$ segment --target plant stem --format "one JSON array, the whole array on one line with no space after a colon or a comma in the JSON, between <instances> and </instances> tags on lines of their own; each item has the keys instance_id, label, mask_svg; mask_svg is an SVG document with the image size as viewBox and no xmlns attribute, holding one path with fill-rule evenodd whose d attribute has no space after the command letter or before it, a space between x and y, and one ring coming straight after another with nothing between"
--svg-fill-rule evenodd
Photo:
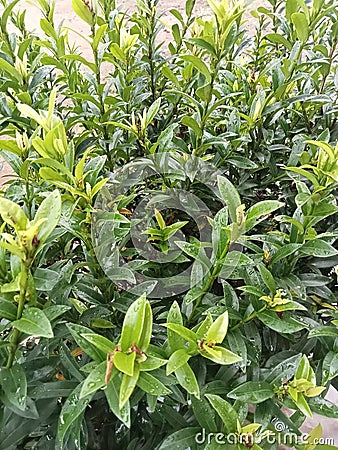
<instances>
[{"instance_id":1,"label":"plant stem","mask_svg":"<svg viewBox=\"0 0 338 450\"><path fill-rule=\"evenodd\" d=\"M211 288L221 269L223 265L223 261L229 250L231 241L229 239L220 257L216 263L213 268L210 276L209 276L205 285L203 288L203 293L197 298L189 319L190 320L203 299L206 294Z\"/></svg>"},{"instance_id":2,"label":"plant stem","mask_svg":"<svg viewBox=\"0 0 338 450\"><path fill-rule=\"evenodd\" d=\"M202 156L201 154L200 147L202 146L203 140L203 136L207 121L209 117L209 108L213 95L214 82L215 82L216 75L215 71L212 71L211 75L210 88L208 96L206 100L205 101L204 108L200 123L200 135L196 140L196 149L194 153L198 156Z\"/></svg>"},{"instance_id":3,"label":"plant stem","mask_svg":"<svg viewBox=\"0 0 338 450\"><path fill-rule=\"evenodd\" d=\"M23 311L27 293L28 287L29 273L29 269L30 263L28 264L22 260L21 265L20 293L18 301L17 316L17 321L21 318ZM18 329L14 328L11 339L11 345L6 366L7 368L11 368L14 362L15 354L19 344L20 332Z\"/></svg>"},{"instance_id":4,"label":"plant stem","mask_svg":"<svg viewBox=\"0 0 338 450\"><path fill-rule=\"evenodd\" d=\"M261 309L250 314L247 318L243 319L239 322L233 327L231 329L232 331L237 329L244 324L247 323L253 319L257 317L258 314L264 311L267 307L267 305L264 305Z\"/></svg>"}]
</instances>

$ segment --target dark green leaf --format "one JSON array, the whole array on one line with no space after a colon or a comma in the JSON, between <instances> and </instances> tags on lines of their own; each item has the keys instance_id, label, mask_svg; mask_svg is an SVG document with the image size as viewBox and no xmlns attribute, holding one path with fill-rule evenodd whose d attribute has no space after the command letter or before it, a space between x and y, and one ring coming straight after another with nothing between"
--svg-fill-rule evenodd
<instances>
[{"instance_id":1,"label":"dark green leaf","mask_svg":"<svg viewBox=\"0 0 338 450\"><path fill-rule=\"evenodd\" d=\"M318 326L318 327L311 329L308 335L308 338L321 337L332 337L337 338L338 336L338 328L330 326Z\"/></svg>"},{"instance_id":2,"label":"dark green leaf","mask_svg":"<svg viewBox=\"0 0 338 450\"><path fill-rule=\"evenodd\" d=\"M189 393L193 395L198 398L200 397L199 387L194 373L188 364L189 363L186 363L174 372L178 381L181 386Z\"/></svg>"},{"instance_id":3,"label":"dark green leaf","mask_svg":"<svg viewBox=\"0 0 338 450\"><path fill-rule=\"evenodd\" d=\"M80 392L79 399L82 399L87 397L94 393L98 390L105 386L106 367L107 365L105 361L95 367L84 381Z\"/></svg>"},{"instance_id":4,"label":"dark green leaf","mask_svg":"<svg viewBox=\"0 0 338 450\"><path fill-rule=\"evenodd\" d=\"M17 308L15 304L1 297L0 298L0 318L4 318L10 321L14 321L16 319L17 315Z\"/></svg>"},{"instance_id":5,"label":"dark green leaf","mask_svg":"<svg viewBox=\"0 0 338 450\"><path fill-rule=\"evenodd\" d=\"M223 200L228 208L229 212L232 222L237 223L237 215L236 211L241 205L241 200L237 190L231 182L225 177L219 176L218 179L218 187Z\"/></svg>"},{"instance_id":6,"label":"dark green leaf","mask_svg":"<svg viewBox=\"0 0 338 450\"><path fill-rule=\"evenodd\" d=\"M280 333L289 334L295 333L305 328L307 328L307 324L299 321L293 317L285 318L279 318L275 311L264 311L256 315L265 325L274 330Z\"/></svg>"},{"instance_id":7,"label":"dark green leaf","mask_svg":"<svg viewBox=\"0 0 338 450\"><path fill-rule=\"evenodd\" d=\"M170 330L176 333L180 336L185 340L194 346L197 346L197 338L196 333L195 333L182 325L173 323L167 323L163 326L165 326Z\"/></svg>"},{"instance_id":8,"label":"dark green leaf","mask_svg":"<svg viewBox=\"0 0 338 450\"><path fill-rule=\"evenodd\" d=\"M82 389L82 383L76 387L72 393L68 398L63 406L59 417L57 435L56 441L55 450L63 450L63 446L66 436L67 432L70 431L76 420L78 418L83 414L92 397L91 395L80 399L80 392Z\"/></svg>"},{"instance_id":9,"label":"dark green leaf","mask_svg":"<svg viewBox=\"0 0 338 450\"><path fill-rule=\"evenodd\" d=\"M270 293L274 295L276 292L276 284L272 274L271 273L265 266L261 265L259 265L259 269L262 279L264 283L267 287L269 289Z\"/></svg>"},{"instance_id":10,"label":"dark green leaf","mask_svg":"<svg viewBox=\"0 0 338 450\"><path fill-rule=\"evenodd\" d=\"M80 325L74 324L66 324L69 330L76 342L82 350L86 353L94 360L98 362L105 361L106 359L106 353L100 350L94 345L86 338L82 337L82 334L95 334L90 329Z\"/></svg>"},{"instance_id":11,"label":"dark green leaf","mask_svg":"<svg viewBox=\"0 0 338 450\"><path fill-rule=\"evenodd\" d=\"M196 437L199 432L201 432L201 429L197 427L188 427L190 428L185 428L175 432L167 437L162 443L158 450L185 450L191 448L195 448L196 442Z\"/></svg>"},{"instance_id":12,"label":"dark green leaf","mask_svg":"<svg viewBox=\"0 0 338 450\"><path fill-rule=\"evenodd\" d=\"M236 410L234 409L232 405L221 397L217 395L209 394L204 395L209 401L224 423L225 429L227 433L232 433L237 431L237 418L238 418Z\"/></svg>"},{"instance_id":13,"label":"dark green leaf","mask_svg":"<svg viewBox=\"0 0 338 450\"><path fill-rule=\"evenodd\" d=\"M183 338L179 335L176 332L172 331L168 328L167 332L168 336L168 341L171 353L173 353L177 350L183 348L185 342ZM183 321L181 313L180 308L176 300L171 306L168 314L167 321L169 323L177 324L179 325L183 325Z\"/></svg>"},{"instance_id":14,"label":"dark green leaf","mask_svg":"<svg viewBox=\"0 0 338 450\"><path fill-rule=\"evenodd\" d=\"M240 400L249 403L260 403L274 396L274 391L272 386L268 383L264 381L250 381L242 384L228 393L228 397L236 400Z\"/></svg>"},{"instance_id":15,"label":"dark green leaf","mask_svg":"<svg viewBox=\"0 0 338 450\"><path fill-rule=\"evenodd\" d=\"M128 400L124 405L120 410L119 403L119 394L121 386L121 381L119 376L113 376L113 373L110 381L104 391L110 408L113 413L130 429L130 405Z\"/></svg>"},{"instance_id":16,"label":"dark green leaf","mask_svg":"<svg viewBox=\"0 0 338 450\"><path fill-rule=\"evenodd\" d=\"M140 375L137 381L137 386L141 389L149 394L157 396L163 396L171 394L171 390L170 390L162 383L153 376L146 372L140 372Z\"/></svg>"},{"instance_id":17,"label":"dark green leaf","mask_svg":"<svg viewBox=\"0 0 338 450\"><path fill-rule=\"evenodd\" d=\"M312 256L321 257L329 257L337 255L337 250L331 245L324 241L320 239L314 239L307 242L300 247L300 250L303 254Z\"/></svg>"},{"instance_id":18,"label":"dark green leaf","mask_svg":"<svg viewBox=\"0 0 338 450\"><path fill-rule=\"evenodd\" d=\"M27 387L27 383L26 374L21 365L16 364L9 368L2 367L0 370L0 382L3 390L9 402L19 409L24 411L26 407Z\"/></svg>"},{"instance_id":19,"label":"dark green leaf","mask_svg":"<svg viewBox=\"0 0 338 450\"><path fill-rule=\"evenodd\" d=\"M86 339L86 340L92 344L101 351L106 354L111 352L116 348L115 344L105 337L94 333L81 333L81 336Z\"/></svg>"},{"instance_id":20,"label":"dark green leaf","mask_svg":"<svg viewBox=\"0 0 338 450\"><path fill-rule=\"evenodd\" d=\"M129 376L125 374L123 374L122 379L119 396L119 408L122 409L125 405L129 399L135 388L139 377L140 372L138 364L137 366L136 364L134 370L134 374L133 376Z\"/></svg>"}]
</instances>

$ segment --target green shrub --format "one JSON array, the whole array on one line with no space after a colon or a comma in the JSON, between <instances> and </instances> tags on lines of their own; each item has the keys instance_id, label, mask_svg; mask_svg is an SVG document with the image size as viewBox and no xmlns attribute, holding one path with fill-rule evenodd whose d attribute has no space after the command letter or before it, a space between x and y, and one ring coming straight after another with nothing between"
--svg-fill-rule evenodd
<instances>
[{"instance_id":1,"label":"green shrub","mask_svg":"<svg viewBox=\"0 0 338 450\"><path fill-rule=\"evenodd\" d=\"M303 450L314 449L313 444L299 441L301 423L314 412L338 419L338 407L324 398L330 384L338 388L337 239L338 128L337 119L337 1L314 0L309 6L300 0L273 1L251 13L257 29L251 38L243 19L244 5L209 0L210 18L194 17L194 0L186 1L184 15L176 9L168 48L158 40L163 23L157 11L157 0L137 0L137 11L128 16L113 0L73 1L74 12L90 26L91 60L69 41L67 31L54 23L54 2L36 0L42 14L39 35L26 31L25 14L14 9L18 2L1 1L3 11L0 23L0 155L11 165L14 175L1 190L0 291L0 398L0 449L202 449L232 448L277 449L279 441ZM236 443L220 444L218 433L236 438ZM320 425L310 434L313 439L321 437ZM294 411L289 418L282 405ZM318 444L321 449L337 448Z\"/></svg>"}]
</instances>

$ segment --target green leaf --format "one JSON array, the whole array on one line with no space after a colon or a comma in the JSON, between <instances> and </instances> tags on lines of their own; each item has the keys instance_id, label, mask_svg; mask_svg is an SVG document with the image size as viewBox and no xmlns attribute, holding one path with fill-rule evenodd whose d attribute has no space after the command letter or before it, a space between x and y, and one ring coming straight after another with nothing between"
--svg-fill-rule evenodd
<instances>
[{"instance_id":1,"label":"green leaf","mask_svg":"<svg viewBox=\"0 0 338 450\"><path fill-rule=\"evenodd\" d=\"M122 379L119 396L119 406L120 410L122 409L129 399L135 388L140 374L139 365L135 365L134 371L134 375L133 376L129 376L125 374L123 374Z\"/></svg>"},{"instance_id":2,"label":"green leaf","mask_svg":"<svg viewBox=\"0 0 338 450\"><path fill-rule=\"evenodd\" d=\"M259 267L259 269L262 279L264 283L267 287L272 295L274 295L276 292L276 284L272 274L271 273L264 265L260 264Z\"/></svg>"},{"instance_id":3,"label":"green leaf","mask_svg":"<svg viewBox=\"0 0 338 450\"><path fill-rule=\"evenodd\" d=\"M83 2L81 1L83 0L72 0L72 7L75 13L84 21L89 25L92 26L94 21L93 16L89 8L89 3L88 5Z\"/></svg>"},{"instance_id":4,"label":"green leaf","mask_svg":"<svg viewBox=\"0 0 338 450\"><path fill-rule=\"evenodd\" d=\"M22 82L22 78L21 74L17 71L15 67L11 65L11 64L1 57L0 58L0 70L4 71L6 73L11 77L15 79L20 83Z\"/></svg>"},{"instance_id":5,"label":"green leaf","mask_svg":"<svg viewBox=\"0 0 338 450\"><path fill-rule=\"evenodd\" d=\"M106 361L106 353L96 347L96 346L89 342L88 338L83 337L82 334L94 334L91 329L77 324L73 324L67 323L67 327L72 335L76 342L83 351L94 360L98 362Z\"/></svg>"},{"instance_id":6,"label":"green leaf","mask_svg":"<svg viewBox=\"0 0 338 450\"><path fill-rule=\"evenodd\" d=\"M301 12L296 12L291 15L291 20L295 27L297 36L300 41L304 43L308 40L309 34L309 26L308 21L305 14Z\"/></svg>"},{"instance_id":7,"label":"green leaf","mask_svg":"<svg viewBox=\"0 0 338 450\"><path fill-rule=\"evenodd\" d=\"M273 264L279 262L279 261L284 259L288 256L295 253L301 246L302 244L291 243L285 245L281 247L275 252L271 258L270 263L271 264Z\"/></svg>"},{"instance_id":8,"label":"green leaf","mask_svg":"<svg viewBox=\"0 0 338 450\"><path fill-rule=\"evenodd\" d=\"M168 395L172 393L172 391L170 390L162 383L156 378L150 374L146 372L140 372L140 373L139 377L137 381L137 386L145 392L152 395L159 396L163 396Z\"/></svg>"},{"instance_id":9,"label":"green leaf","mask_svg":"<svg viewBox=\"0 0 338 450\"><path fill-rule=\"evenodd\" d=\"M190 302L191 303L203 295L205 292L204 290L198 287L194 287L188 291L184 298L184 301L187 306Z\"/></svg>"},{"instance_id":10,"label":"green leaf","mask_svg":"<svg viewBox=\"0 0 338 450\"><path fill-rule=\"evenodd\" d=\"M165 439L162 443L158 450L181 450L186 449L195 448L196 444L196 435L202 431L199 427L190 427L188 428L184 428L171 434L167 437Z\"/></svg>"},{"instance_id":11,"label":"green leaf","mask_svg":"<svg viewBox=\"0 0 338 450\"><path fill-rule=\"evenodd\" d=\"M71 351L65 343L62 343L59 350L60 360L62 360L62 364L63 368L65 368L70 375L72 379L76 379L77 381L82 382L85 377L80 371L80 367L77 358L73 355Z\"/></svg>"},{"instance_id":12,"label":"green leaf","mask_svg":"<svg viewBox=\"0 0 338 450\"><path fill-rule=\"evenodd\" d=\"M17 315L17 309L16 305L12 302L0 297L0 318L4 318L10 321L12 321L16 319Z\"/></svg>"},{"instance_id":13,"label":"green leaf","mask_svg":"<svg viewBox=\"0 0 338 450\"><path fill-rule=\"evenodd\" d=\"M114 56L113 57L120 61L125 63L127 58L126 54L125 53L119 46L117 43L112 43L109 48L110 49L110 53Z\"/></svg>"},{"instance_id":14,"label":"green leaf","mask_svg":"<svg viewBox=\"0 0 338 450\"><path fill-rule=\"evenodd\" d=\"M269 215L276 210L282 207L284 203L278 201L272 200L267 200L256 203L248 209L247 214L245 225L246 232L254 227L263 220Z\"/></svg>"},{"instance_id":15,"label":"green leaf","mask_svg":"<svg viewBox=\"0 0 338 450\"><path fill-rule=\"evenodd\" d=\"M323 360L322 373L322 385L326 385L327 382L333 379L338 376L338 353L332 352L334 351L329 351L325 356Z\"/></svg>"},{"instance_id":16,"label":"green leaf","mask_svg":"<svg viewBox=\"0 0 338 450\"><path fill-rule=\"evenodd\" d=\"M11 152L20 157L22 152L20 148L18 146L16 142L16 140L11 139L5 140L1 139L0 142L0 149L5 150Z\"/></svg>"},{"instance_id":17,"label":"green leaf","mask_svg":"<svg viewBox=\"0 0 338 450\"><path fill-rule=\"evenodd\" d=\"M92 394L100 389L105 386L106 366L107 366L106 361L104 361L93 369L83 383L79 398L81 399L88 396L88 395Z\"/></svg>"},{"instance_id":18,"label":"green leaf","mask_svg":"<svg viewBox=\"0 0 338 450\"><path fill-rule=\"evenodd\" d=\"M170 330L176 333L180 336L185 340L194 346L197 346L197 338L196 333L195 333L182 325L178 324L170 323L162 324Z\"/></svg>"},{"instance_id":19,"label":"green leaf","mask_svg":"<svg viewBox=\"0 0 338 450\"><path fill-rule=\"evenodd\" d=\"M175 351L184 347L185 342L183 338L179 335L176 332L172 331L168 328L167 332L168 336L168 342L171 354ZM183 321L182 316L179 305L175 300L171 306L168 314L167 321L169 323L177 324L179 325L183 325Z\"/></svg>"},{"instance_id":20,"label":"green leaf","mask_svg":"<svg viewBox=\"0 0 338 450\"><path fill-rule=\"evenodd\" d=\"M93 44L92 45L94 50L97 50L102 38L104 35L108 27L108 26L107 22L99 27L98 28L95 34L95 36L93 40Z\"/></svg>"},{"instance_id":21,"label":"green leaf","mask_svg":"<svg viewBox=\"0 0 338 450\"><path fill-rule=\"evenodd\" d=\"M36 289L40 291L51 291L58 282L59 280L59 273L54 270L53 270L46 268L37 268L34 273L34 281Z\"/></svg>"},{"instance_id":22,"label":"green leaf","mask_svg":"<svg viewBox=\"0 0 338 450\"><path fill-rule=\"evenodd\" d=\"M141 334L139 341L139 347L143 352L147 352L147 350L149 346L152 335L152 331L153 319L151 306L149 302L150 301L146 301L144 311L144 317L143 326Z\"/></svg>"},{"instance_id":23,"label":"green leaf","mask_svg":"<svg viewBox=\"0 0 338 450\"><path fill-rule=\"evenodd\" d=\"M200 398L200 393L198 384L194 373L188 363L185 363L185 364L176 370L175 373L177 379L180 385L189 393L197 398Z\"/></svg>"},{"instance_id":24,"label":"green leaf","mask_svg":"<svg viewBox=\"0 0 338 450\"><path fill-rule=\"evenodd\" d=\"M338 336L338 328L330 326L318 326L318 327L311 329L308 335L308 338L323 337L332 337L337 338Z\"/></svg>"},{"instance_id":25,"label":"green leaf","mask_svg":"<svg viewBox=\"0 0 338 450\"><path fill-rule=\"evenodd\" d=\"M230 217L233 223L237 223L237 215L236 211L241 205L241 200L237 190L231 182L226 178L222 176L218 176L217 180L218 182L218 187L221 195L228 208Z\"/></svg>"},{"instance_id":26,"label":"green leaf","mask_svg":"<svg viewBox=\"0 0 338 450\"><path fill-rule=\"evenodd\" d=\"M44 32L46 35L52 37L56 42L58 39L58 35L56 31L53 27L52 25L47 19L41 18L40 21L40 27Z\"/></svg>"},{"instance_id":27,"label":"green leaf","mask_svg":"<svg viewBox=\"0 0 338 450\"><path fill-rule=\"evenodd\" d=\"M190 17L192 13L193 9L195 5L195 1L193 0L187 0L185 6L185 10L187 17Z\"/></svg>"},{"instance_id":28,"label":"green leaf","mask_svg":"<svg viewBox=\"0 0 338 450\"><path fill-rule=\"evenodd\" d=\"M24 333L32 336L36 336L50 338L54 336L52 328L50 322L47 317L43 311L37 308L33 307L29 307L23 311L22 318L13 322L13 326L20 331Z\"/></svg>"},{"instance_id":29,"label":"green leaf","mask_svg":"<svg viewBox=\"0 0 338 450\"><path fill-rule=\"evenodd\" d=\"M168 66L164 65L162 68L162 72L163 76L169 80L178 88L180 87L180 83L178 79L174 73Z\"/></svg>"},{"instance_id":30,"label":"green leaf","mask_svg":"<svg viewBox=\"0 0 338 450\"><path fill-rule=\"evenodd\" d=\"M329 161L333 164L336 160L334 148L325 142L310 140L309 140L304 141L308 144L317 146L325 152L329 158Z\"/></svg>"},{"instance_id":31,"label":"green leaf","mask_svg":"<svg viewBox=\"0 0 338 450\"><path fill-rule=\"evenodd\" d=\"M274 393L273 387L268 383L264 381L250 381L242 384L228 393L228 397L236 400L240 400L244 402L256 404L264 401L273 397Z\"/></svg>"},{"instance_id":32,"label":"green leaf","mask_svg":"<svg viewBox=\"0 0 338 450\"><path fill-rule=\"evenodd\" d=\"M231 404L218 395L206 394L205 396L209 401L214 409L223 421L226 433L233 433L237 431L237 422L238 416L236 411Z\"/></svg>"},{"instance_id":33,"label":"green leaf","mask_svg":"<svg viewBox=\"0 0 338 450\"><path fill-rule=\"evenodd\" d=\"M238 329L236 330L230 330L227 334L227 347L231 348L233 352L241 358L241 361L240 366L243 372L245 372L246 371L247 363L248 356L247 355L248 353L246 343L244 338L240 330Z\"/></svg>"},{"instance_id":34,"label":"green leaf","mask_svg":"<svg viewBox=\"0 0 338 450\"><path fill-rule=\"evenodd\" d=\"M70 310L72 308L66 305L52 305L44 309L43 311L50 322L61 316L66 312Z\"/></svg>"},{"instance_id":35,"label":"green leaf","mask_svg":"<svg viewBox=\"0 0 338 450\"><path fill-rule=\"evenodd\" d=\"M116 416L122 422L129 428L131 423L130 410L130 405L128 400L124 405L120 410L119 403L119 394L121 385L121 381L119 376L112 376L109 383L104 391L108 402L108 404L111 410ZM115 372L116 374L119 372Z\"/></svg>"},{"instance_id":36,"label":"green leaf","mask_svg":"<svg viewBox=\"0 0 338 450\"><path fill-rule=\"evenodd\" d=\"M20 0L15 0L11 2L10 2L2 12L1 21L1 29L2 31L6 31L7 29L7 24L9 17L10 17L14 7Z\"/></svg>"},{"instance_id":37,"label":"green leaf","mask_svg":"<svg viewBox=\"0 0 338 450\"><path fill-rule=\"evenodd\" d=\"M75 381L57 381L53 382L49 381L45 383L38 382L31 384L30 388L30 396L34 399L38 400L40 399L44 399L62 397L68 397L72 392L79 382Z\"/></svg>"},{"instance_id":38,"label":"green leaf","mask_svg":"<svg viewBox=\"0 0 338 450\"><path fill-rule=\"evenodd\" d=\"M218 364L225 365L237 363L243 360L241 357L228 350L224 348L219 346L215 346L211 348L207 347L209 346L204 346L203 350L200 351L201 355L213 361Z\"/></svg>"},{"instance_id":39,"label":"green leaf","mask_svg":"<svg viewBox=\"0 0 338 450\"><path fill-rule=\"evenodd\" d=\"M186 350L182 348L175 351L170 357L167 364L166 369L166 374L169 375L173 372L174 372L179 368L186 363L187 363L191 356L191 355L188 354Z\"/></svg>"},{"instance_id":40,"label":"green leaf","mask_svg":"<svg viewBox=\"0 0 338 450\"><path fill-rule=\"evenodd\" d=\"M297 400L296 402L294 399L294 402L303 414L307 417L312 417L312 413L310 408L303 394L299 392L298 391Z\"/></svg>"},{"instance_id":41,"label":"green leaf","mask_svg":"<svg viewBox=\"0 0 338 450\"><path fill-rule=\"evenodd\" d=\"M80 399L79 397L82 386L81 382L74 390L63 405L59 418L55 450L63 450L64 446L63 446L66 435L68 431L73 425L76 421L84 412L91 399L91 395Z\"/></svg>"},{"instance_id":42,"label":"green leaf","mask_svg":"<svg viewBox=\"0 0 338 450\"><path fill-rule=\"evenodd\" d=\"M106 329L111 329L117 327L110 321L105 319L99 318L95 318L91 323L91 327L95 328Z\"/></svg>"},{"instance_id":43,"label":"green leaf","mask_svg":"<svg viewBox=\"0 0 338 450\"><path fill-rule=\"evenodd\" d=\"M193 117L189 116L184 116L181 121L182 124L192 129L197 137L201 137L202 131L196 120Z\"/></svg>"},{"instance_id":44,"label":"green leaf","mask_svg":"<svg viewBox=\"0 0 338 450\"><path fill-rule=\"evenodd\" d=\"M301 322L292 317L286 318L279 318L275 311L265 311L258 313L257 317L267 326L275 331L279 333L286 334L290 334L295 333L305 328L307 328L307 324Z\"/></svg>"},{"instance_id":45,"label":"green leaf","mask_svg":"<svg viewBox=\"0 0 338 450\"><path fill-rule=\"evenodd\" d=\"M43 116L39 115L37 111L30 106L26 104L20 104L20 103L16 105L18 109L23 116L28 117L28 118L33 120L39 125L47 132L49 131L46 120ZM34 139L36 139L42 141L40 142L44 142L38 137Z\"/></svg>"},{"instance_id":46,"label":"green leaf","mask_svg":"<svg viewBox=\"0 0 338 450\"><path fill-rule=\"evenodd\" d=\"M306 356L307 355L303 355L300 361L295 374L295 379L305 379L309 381L314 384L316 384L316 380L314 376L313 370L311 369L310 364Z\"/></svg>"},{"instance_id":47,"label":"green leaf","mask_svg":"<svg viewBox=\"0 0 338 450\"><path fill-rule=\"evenodd\" d=\"M199 340L205 339L206 334L208 330L213 323L212 315L208 312L208 313L204 321L198 324L198 327L196 331L196 335L198 340Z\"/></svg>"},{"instance_id":48,"label":"green leaf","mask_svg":"<svg viewBox=\"0 0 338 450\"><path fill-rule=\"evenodd\" d=\"M240 286L238 289L246 293L251 294L257 297L260 297L265 295L264 292L264 290L258 287L250 285L246 285L244 286Z\"/></svg>"},{"instance_id":49,"label":"green leaf","mask_svg":"<svg viewBox=\"0 0 338 450\"><path fill-rule=\"evenodd\" d=\"M319 239L314 239L307 242L301 246L299 250L304 254L307 255L318 257L329 257L337 255L338 252L334 247L323 240Z\"/></svg>"},{"instance_id":50,"label":"green leaf","mask_svg":"<svg viewBox=\"0 0 338 450\"><path fill-rule=\"evenodd\" d=\"M28 220L26 216L20 206L13 202L0 196L0 214L3 220L14 228L20 230L24 230L27 228Z\"/></svg>"},{"instance_id":51,"label":"green leaf","mask_svg":"<svg viewBox=\"0 0 338 450\"><path fill-rule=\"evenodd\" d=\"M140 371L150 371L155 370L161 367L167 363L166 359L159 358L148 354L146 360L141 362L140 365Z\"/></svg>"},{"instance_id":52,"label":"green leaf","mask_svg":"<svg viewBox=\"0 0 338 450\"><path fill-rule=\"evenodd\" d=\"M285 14L288 21L292 20L291 19L291 15L297 11L298 9L298 5L297 1L293 0L286 0L285 10Z\"/></svg>"},{"instance_id":53,"label":"green leaf","mask_svg":"<svg viewBox=\"0 0 338 450\"><path fill-rule=\"evenodd\" d=\"M180 57L183 61L185 61L191 63L205 78L208 84L211 82L211 76L210 71L206 64L198 57L194 55L184 55Z\"/></svg>"},{"instance_id":54,"label":"green leaf","mask_svg":"<svg viewBox=\"0 0 338 450\"><path fill-rule=\"evenodd\" d=\"M194 396L191 396L191 404L195 417L202 429L204 428L207 432L215 432L217 429L217 427L215 419L215 415L214 411L209 403L205 397L198 399Z\"/></svg>"},{"instance_id":55,"label":"green leaf","mask_svg":"<svg viewBox=\"0 0 338 450\"><path fill-rule=\"evenodd\" d=\"M205 338L206 342L222 343L227 333L229 320L228 311L226 311L218 317L212 324L208 330Z\"/></svg>"},{"instance_id":56,"label":"green leaf","mask_svg":"<svg viewBox=\"0 0 338 450\"><path fill-rule=\"evenodd\" d=\"M290 51L292 50L292 45L283 35L276 33L270 33L265 36L265 39L269 40L271 42L283 45L284 47Z\"/></svg>"},{"instance_id":57,"label":"green leaf","mask_svg":"<svg viewBox=\"0 0 338 450\"><path fill-rule=\"evenodd\" d=\"M145 336L144 333L144 327L147 327L145 342L146 343L149 337L149 307L145 305L147 305L146 295L143 295L136 300L135 300L129 308L125 316L122 328L120 343L123 352L127 352L134 343L140 348L141 342L141 338ZM148 311L146 314L146 310Z\"/></svg>"},{"instance_id":58,"label":"green leaf","mask_svg":"<svg viewBox=\"0 0 338 450\"><path fill-rule=\"evenodd\" d=\"M104 353L108 353L112 352L115 348L116 347L114 343L105 337L94 333L82 333L81 336L83 337L89 342Z\"/></svg>"},{"instance_id":59,"label":"green leaf","mask_svg":"<svg viewBox=\"0 0 338 450\"><path fill-rule=\"evenodd\" d=\"M34 218L32 225L36 224L40 219L47 219L39 226L38 238L41 243L44 243L57 225L61 216L61 198L60 194L58 190L54 190L44 199L39 208Z\"/></svg>"},{"instance_id":60,"label":"green leaf","mask_svg":"<svg viewBox=\"0 0 338 450\"><path fill-rule=\"evenodd\" d=\"M301 359L301 355L300 354L293 356L281 362L275 367L270 372L265 380L272 385L276 385L280 384L280 383L283 378L287 379L291 379L293 377L297 367Z\"/></svg>"},{"instance_id":61,"label":"green leaf","mask_svg":"<svg viewBox=\"0 0 338 450\"><path fill-rule=\"evenodd\" d=\"M319 414L326 417L336 419L338 419L338 405L329 401L329 400L323 398L319 396L317 397L313 397L308 399L308 403L313 413Z\"/></svg>"},{"instance_id":62,"label":"green leaf","mask_svg":"<svg viewBox=\"0 0 338 450\"><path fill-rule=\"evenodd\" d=\"M94 393L98 390L105 386L106 364L106 360L95 367L84 381L81 389L79 398L81 399L90 395Z\"/></svg>"},{"instance_id":63,"label":"green leaf","mask_svg":"<svg viewBox=\"0 0 338 450\"><path fill-rule=\"evenodd\" d=\"M304 169L300 167L286 167L286 170L289 171L296 173L310 180L316 189L319 187L319 184L317 179L316 176L307 170Z\"/></svg>"},{"instance_id":64,"label":"green leaf","mask_svg":"<svg viewBox=\"0 0 338 450\"><path fill-rule=\"evenodd\" d=\"M104 187L108 180L108 179L104 178L106 179L102 179L95 184L92 189L91 194L91 198L92 198Z\"/></svg>"},{"instance_id":65,"label":"green leaf","mask_svg":"<svg viewBox=\"0 0 338 450\"><path fill-rule=\"evenodd\" d=\"M121 352L116 352L114 356L114 366L120 371L132 377L134 374L134 368L136 356L136 352L132 352L128 354Z\"/></svg>"},{"instance_id":66,"label":"green leaf","mask_svg":"<svg viewBox=\"0 0 338 450\"><path fill-rule=\"evenodd\" d=\"M17 408L22 411L26 410L27 388L27 383L26 374L24 370L20 364L15 364L10 368L2 367L0 370L0 383L3 390L9 402Z\"/></svg>"},{"instance_id":67,"label":"green leaf","mask_svg":"<svg viewBox=\"0 0 338 450\"><path fill-rule=\"evenodd\" d=\"M215 48L207 41L205 39L199 38L188 38L190 39L185 39L185 41L197 46L203 49L208 51L208 53L213 54L211 55L217 56Z\"/></svg>"},{"instance_id":68,"label":"green leaf","mask_svg":"<svg viewBox=\"0 0 338 450\"><path fill-rule=\"evenodd\" d=\"M146 125L148 126L153 120L158 112L160 108L161 102L161 98L156 99L149 108L146 114Z\"/></svg>"}]
</instances>

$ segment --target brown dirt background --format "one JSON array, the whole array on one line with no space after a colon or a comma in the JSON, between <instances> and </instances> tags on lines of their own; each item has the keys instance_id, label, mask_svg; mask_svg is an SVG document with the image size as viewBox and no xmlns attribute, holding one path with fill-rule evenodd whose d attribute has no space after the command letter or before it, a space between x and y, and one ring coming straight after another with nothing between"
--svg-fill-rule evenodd
<instances>
[{"instance_id":1,"label":"brown dirt background","mask_svg":"<svg viewBox=\"0 0 338 450\"><path fill-rule=\"evenodd\" d=\"M90 32L89 26L80 19L74 12L71 5L71 0L57 0L55 8L55 21L56 25L61 23L66 27L76 30L78 33L69 32L70 41L76 43L80 48L84 57L91 60L91 53L86 43L80 36L88 36ZM171 38L170 31L170 27L177 21L170 13L170 9L177 9L182 12L185 7L185 0L160 0L158 6L159 11L163 12L162 21L165 27L160 36L163 41L167 41ZM320 422L323 429L323 437L328 438L333 438L338 450L338 419L329 419L315 414L313 418L306 421L302 428L305 433L309 433ZM23 1L19 3L18 8L22 9L26 9L26 25L29 30L38 32L39 28L39 21L42 16L37 6L32 1ZM268 4L266 0L258 0L249 2L245 14L246 26L250 33L253 33L255 26L255 21L250 14L250 12L260 6ZM208 16L211 11L206 0L197 0L195 6L195 15ZM7 175L12 172L7 163L0 159L0 188L8 178ZM135 9L135 0L123 0L122 5L122 11L133 12ZM328 399L338 405L338 392L331 387L328 396ZM280 450L285 447L280 446Z\"/></svg>"}]
</instances>

